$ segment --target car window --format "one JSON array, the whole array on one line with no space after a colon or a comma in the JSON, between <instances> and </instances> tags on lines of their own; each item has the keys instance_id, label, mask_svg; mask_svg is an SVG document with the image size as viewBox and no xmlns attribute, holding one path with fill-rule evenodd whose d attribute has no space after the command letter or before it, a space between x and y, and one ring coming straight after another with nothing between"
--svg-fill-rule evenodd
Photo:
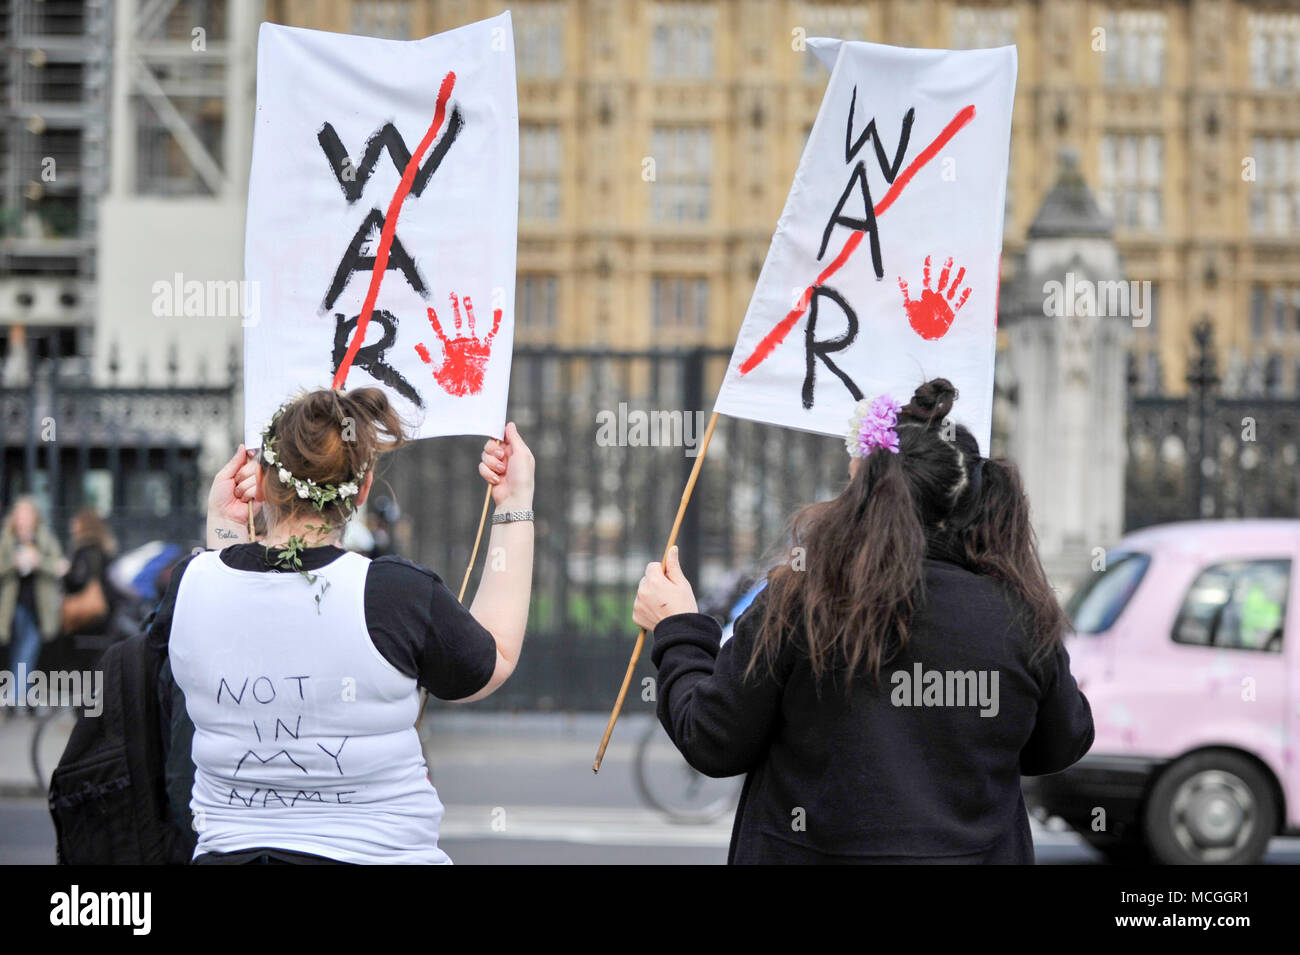
<instances>
[{"instance_id":1,"label":"car window","mask_svg":"<svg viewBox=\"0 0 1300 955\"><path fill-rule=\"evenodd\" d=\"M1077 590L1065 607L1076 633L1098 633L1110 628L1128 603L1150 564L1150 555L1136 552L1108 553L1105 570L1094 574Z\"/></svg>"},{"instance_id":2,"label":"car window","mask_svg":"<svg viewBox=\"0 0 1300 955\"><path fill-rule=\"evenodd\" d=\"M1200 572L1188 590L1173 629L1172 638L1176 643L1281 653L1291 564L1287 559L1260 560L1227 562L1210 566Z\"/></svg>"}]
</instances>

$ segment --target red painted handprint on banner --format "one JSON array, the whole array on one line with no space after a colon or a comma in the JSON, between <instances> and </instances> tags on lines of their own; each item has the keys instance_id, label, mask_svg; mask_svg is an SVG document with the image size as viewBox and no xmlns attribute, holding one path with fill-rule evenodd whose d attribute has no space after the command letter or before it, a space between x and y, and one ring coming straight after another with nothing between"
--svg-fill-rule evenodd
<instances>
[{"instance_id":1,"label":"red painted handprint on banner","mask_svg":"<svg viewBox=\"0 0 1300 955\"><path fill-rule=\"evenodd\" d=\"M465 319L468 334L461 335L462 319L459 298L453 292L449 297L452 305L455 337L448 339L433 307L428 308L428 319L442 346L442 363L434 372L435 379L445 392L456 397L478 394L483 387L486 364L490 357L492 340L498 331L502 320L502 309L494 309L492 330L483 338L475 338L475 316L471 300L467 295L464 299ZM433 361L426 346L421 343L414 347L424 363L432 365Z\"/></svg>"},{"instance_id":2,"label":"red painted handprint on banner","mask_svg":"<svg viewBox=\"0 0 1300 955\"><path fill-rule=\"evenodd\" d=\"M972 291L968 286L957 299L956 295L967 271L962 266L949 286L948 281L953 260L950 256L946 261L935 288L931 288L931 259L928 255L925 260L923 278L925 287L919 299L910 300L907 282L900 275L899 282L909 323L915 332L925 340L938 340L948 332L957 312L964 304Z\"/></svg>"}]
</instances>

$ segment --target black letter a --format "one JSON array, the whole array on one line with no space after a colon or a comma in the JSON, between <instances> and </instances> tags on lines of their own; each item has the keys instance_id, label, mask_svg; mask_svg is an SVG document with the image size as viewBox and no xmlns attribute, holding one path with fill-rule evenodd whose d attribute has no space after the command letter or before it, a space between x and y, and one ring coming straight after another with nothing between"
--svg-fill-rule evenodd
<instances>
[{"instance_id":1,"label":"black letter a","mask_svg":"<svg viewBox=\"0 0 1300 955\"><path fill-rule=\"evenodd\" d=\"M346 286L352 274L358 271L372 273L375 263L375 255L362 255L361 249L373 231L377 235L381 234L386 220L378 209L372 209L355 234L339 264L322 306L322 311L331 309ZM426 287L411 257L405 250L398 237L394 233L386 270L396 269L402 272L408 283L423 297L427 297Z\"/></svg>"}]
</instances>

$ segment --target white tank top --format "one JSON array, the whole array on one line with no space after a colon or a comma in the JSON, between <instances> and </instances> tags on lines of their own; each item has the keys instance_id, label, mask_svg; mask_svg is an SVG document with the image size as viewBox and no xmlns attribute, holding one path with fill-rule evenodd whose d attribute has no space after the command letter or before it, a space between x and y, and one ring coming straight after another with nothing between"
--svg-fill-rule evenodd
<instances>
[{"instance_id":1,"label":"white tank top","mask_svg":"<svg viewBox=\"0 0 1300 955\"><path fill-rule=\"evenodd\" d=\"M186 568L178 590L170 639L170 663L195 729L192 754L196 770L191 803L198 839L195 855L267 847L314 853L344 862L386 864L445 864L451 861L437 844L444 809L430 780L414 723L418 708L417 684L382 657L370 638L364 614L364 591L370 560L350 552L312 573L318 580L310 585L300 573L246 571L227 567L216 551L197 555Z\"/></svg>"}]
</instances>

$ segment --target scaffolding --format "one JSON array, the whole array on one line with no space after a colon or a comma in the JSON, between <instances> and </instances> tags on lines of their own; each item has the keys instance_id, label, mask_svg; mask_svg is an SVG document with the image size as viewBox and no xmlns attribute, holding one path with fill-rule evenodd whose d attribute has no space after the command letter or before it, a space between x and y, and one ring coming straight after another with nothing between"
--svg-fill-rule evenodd
<instances>
[{"instance_id":1,"label":"scaffolding","mask_svg":"<svg viewBox=\"0 0 1300 955\"><path fill-rule=\"evenodd\" d=\"M256 34L263 4L255 0L116 0L112 186L114 195L229 198L242 195L246 185L246 166L251 136Z\"/></svg>"},{"instance_id":2,"label":"scaffolding","mask_svg":"<svg viewBox=\"0 0 1300 955\"><path fill-rule=\"evenodd\" d=\"M23 326L52 358L88 353L94 316L95 258L99 198L105 189L108 167L106 148L112 20L112 0L0 0L0 48L4 60L0 72L0 332L7 347L12 326Z\"/></svg>"}]
</instances>

